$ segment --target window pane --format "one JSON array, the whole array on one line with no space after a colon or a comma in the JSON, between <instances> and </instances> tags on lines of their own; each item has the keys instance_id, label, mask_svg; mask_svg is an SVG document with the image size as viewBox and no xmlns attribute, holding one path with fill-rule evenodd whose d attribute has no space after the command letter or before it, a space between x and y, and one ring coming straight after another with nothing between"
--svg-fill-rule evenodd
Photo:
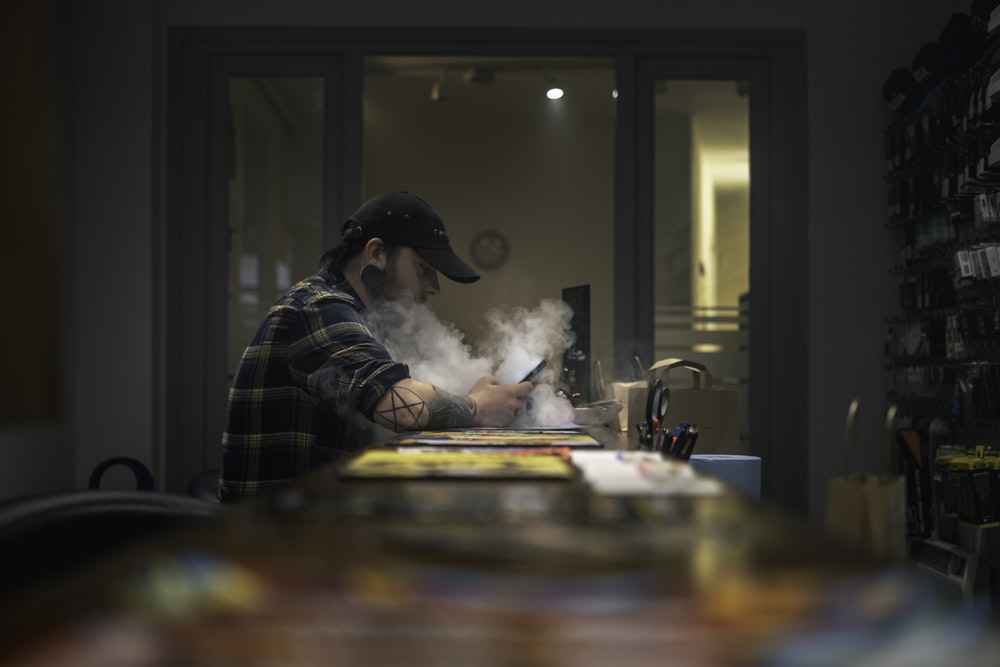
<instances>
[{"instance_id":1,"label":"window pane","mask_svg":"<svg viewBox=\"0 0 1000 667\"><path fill-rule=\"evenodd\" d=\"M660 80L655 82L654 159L654 276L655 323L654 340L657 359L676 357L702 362L713 374L713 381L746 388L749 381L748 332L749 322L749 96L745 83L734 81ZM690 379L680 374L670 377L675 384L690 386ZM746 409L745 392L741 398L741 408ZM744 420L743 433L748 433Z\"/></svg>"},{"instance_id":2,"label":"window pane","mask_svg":"<svg viewBox=\"0 0 1000 667\"><path fill-rule=\"evenodd\" d=\"M229 187L229 260L228 373L232 377L244 348L275 299L295 281L315 271L323 248L322 209L323 79L316 77L233 77L229 83L229 93L233 148Z\"/></svg>"},{"instance_id":3,"label":"window pane","mask_svg":"<svg viewBox=\"0 0 1000 667\"><path fill-rule=\"evenodd\" d=\"M456 325L473 345L486 334L486 311L497 306L537 307L542 299L561 299L563 288L590 285L590 348L580 368L589 368L591 359L603 358L604 368L611 368L614 304L614 209L615 71L613 58L561 58L373 56L366 59L364 86L364 198L388 190L408 190L427 199L443 217L454 249L478 270L483 279L469 286L442 280L442 293L429 303L441 319ZM494 268L487 259L477 265L471 248L477 236L486 231L498 232L507 242L507 256ZM546 89L557 81L565 92L561 99L548 99Z\"/></svg>"}]
</instances>

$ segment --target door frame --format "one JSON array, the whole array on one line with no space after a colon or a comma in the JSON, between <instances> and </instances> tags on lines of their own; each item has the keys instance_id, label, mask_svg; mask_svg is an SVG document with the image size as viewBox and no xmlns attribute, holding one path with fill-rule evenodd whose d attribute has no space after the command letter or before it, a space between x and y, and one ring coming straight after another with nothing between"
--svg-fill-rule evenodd
<instances>
[{"instance_id":1,"label":"door frame","mask_svg":"<svg viewBox=\"0 0 1000 667\"><path fill-rule=\"evenodd\" d=\"M228 386L226 369L227 283L225 259L228 248L228 182L231 165L232 136L229 122L228 79L233 76L301 76L324 77L324 171L332 174L343 173L345 167L335 159L346 154L343 135L333 130L344 126L341 106L343 65L337 54L270 52L242 43L178 33L171 44L172 64L168 99L166 267L162 292L165 298L164 359L157 366L164 369L165 404L162 434L163 450L158 455L167 491L185 492L188 481L197 473L219 465L221 436ZM343 209L343 179L327 178L322 188L324 237L329 238L339 210ZM206 289L206 285L219 285L217 290Z\"/></svg>"},{"instance_id":2,"label":"door frame","mask_svg":"<svg viewBox=\"0 0 1000 667\"><path fill-rule=\"evenodd\" d=\"M616 321L616 341L640 340L636 350L641 359L653 359L654 309L638 307L642 303L653 304L653 256L654 178L653 167L654 87L657 79L741 80L750 83L750 272L749 385L738 400L748 402L750 454L762 458L761 496L802 513L808 496L807 397L808 268L806 258L807 231L804 223L807 208L806 143L805 73L796 57L805 45L780 41L727 43L727 48L694 58L691 49L636 56L635 156L637 167L632 184L636 212L633 230L634 253L616 255L616 298L635 300Z\"/></svg>"}]
</instances>

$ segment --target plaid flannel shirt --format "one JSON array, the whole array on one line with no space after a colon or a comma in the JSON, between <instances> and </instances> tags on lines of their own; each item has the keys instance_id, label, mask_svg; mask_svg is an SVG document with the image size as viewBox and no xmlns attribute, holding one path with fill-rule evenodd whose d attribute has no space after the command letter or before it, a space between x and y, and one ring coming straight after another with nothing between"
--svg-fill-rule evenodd
<instances>
[{"instance_id":1,"label":"plaid flannel shirt","mask_svg":"<svg viewBox=\"0 0 1000 667\"><path fill-rule=\"evenodd\" d=\"M229 393L220 476L220 496L226 501L273 491L315 469L372 445L371 419L375 405L390 387L410 374L407 365L394 361L383 345L376 340L364 320L365 306L346 282L332 287L326 274L321 272L296 284L274 304L243 355ZM368 418L361 425L358 414Z\"/></svg>"}]
</instances>

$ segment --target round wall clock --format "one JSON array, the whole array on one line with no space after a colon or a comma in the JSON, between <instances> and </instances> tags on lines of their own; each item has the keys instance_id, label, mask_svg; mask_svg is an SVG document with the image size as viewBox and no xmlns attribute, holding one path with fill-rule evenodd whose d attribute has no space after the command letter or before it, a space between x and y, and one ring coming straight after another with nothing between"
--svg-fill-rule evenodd
<instances>
[{"instance_id":1,"label":"round wall clock","mask_svg":"<svg viewBox=\"0 0 1000 667\"><path fill-rule=\"evenodd\" d=\"M471 251L472 257L475 263L484 268L493 269L502 265L506 259L508 252L508 246L505 237L498 232L490 230L481 232L473 239Z\"/></svg>"}]
</instances>

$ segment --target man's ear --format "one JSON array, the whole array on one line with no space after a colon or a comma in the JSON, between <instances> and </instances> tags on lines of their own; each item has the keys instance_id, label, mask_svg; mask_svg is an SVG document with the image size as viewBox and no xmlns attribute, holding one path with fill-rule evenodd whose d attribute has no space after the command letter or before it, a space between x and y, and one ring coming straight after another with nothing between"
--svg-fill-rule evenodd
<instances>
[{"instance_id":1,"label":"man's ear","mask_svg":"<svg viewBox=\"0 0 1000 667\"><path fill-rule=\"evenodd\" d=\"M369 240L366 244L364 250L364 264L375 264L382 267L386 258L385 245L381 239L376 237Z\"/></svg>"}]
</instances>

